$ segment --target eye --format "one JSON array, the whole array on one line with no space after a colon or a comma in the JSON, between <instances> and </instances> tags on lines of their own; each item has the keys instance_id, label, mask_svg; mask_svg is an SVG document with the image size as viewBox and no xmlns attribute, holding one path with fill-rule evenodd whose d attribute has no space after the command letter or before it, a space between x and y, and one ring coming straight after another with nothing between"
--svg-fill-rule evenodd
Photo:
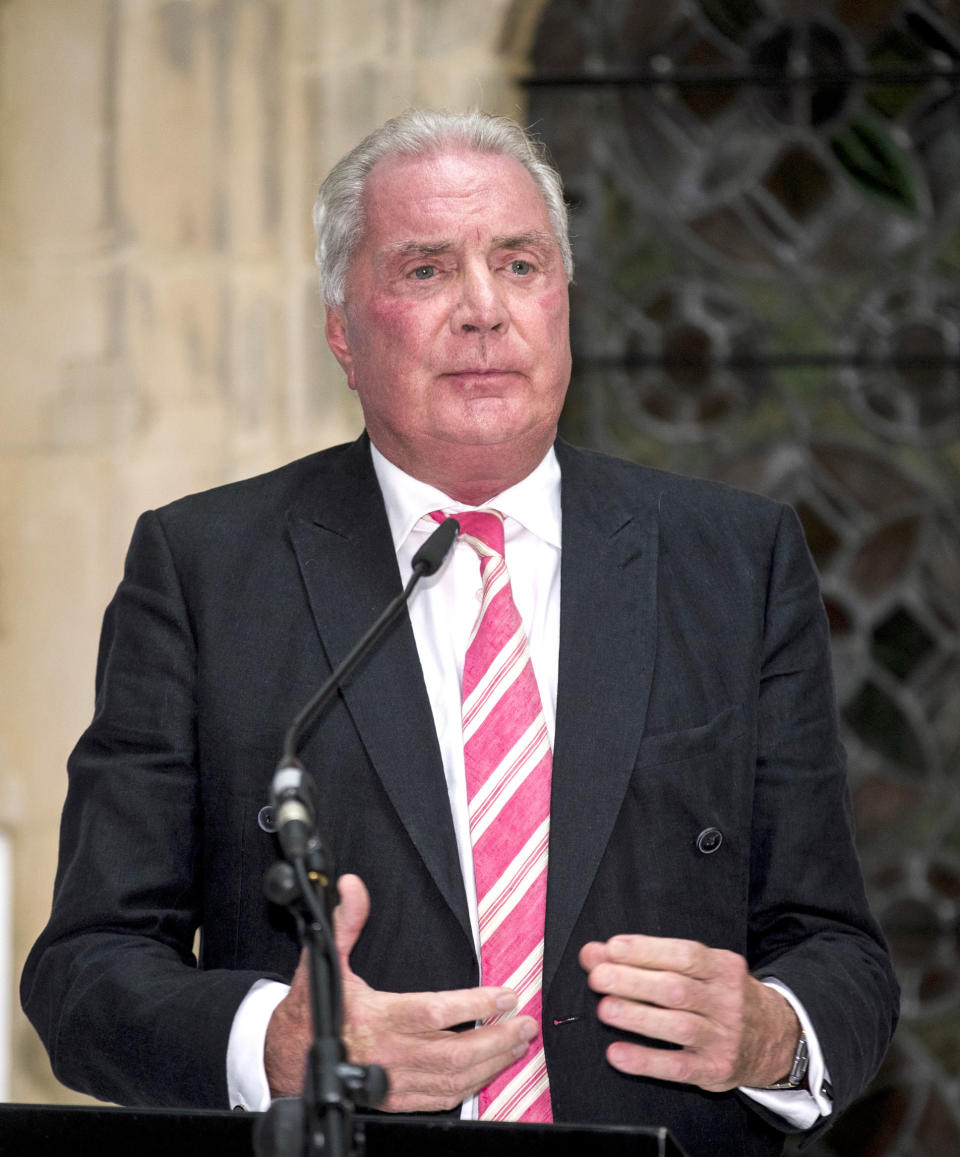
<instances>
[{"instance_id":1,"label":"eye","mask_svg":"<svg viewBox=\"0 0 960 1157\"><path fill-rule=\"evenodd\" d=\"M413 278L417 280L426 280L435 276L436 271L436 267L432 265L427 264L416 267L412 272Z\"/></svg>"},{"instance_id":2,"label":"eye","mask_svg":"<svg viewBox=\"0 0 960 1157\"><path fill-rule=\"evenodd\" d=\"M531 263L522 259L516 259L511 262L509 267L511 272L519 276L525 276L533 271L533 267Z\"/></svg>"}]
</instances>

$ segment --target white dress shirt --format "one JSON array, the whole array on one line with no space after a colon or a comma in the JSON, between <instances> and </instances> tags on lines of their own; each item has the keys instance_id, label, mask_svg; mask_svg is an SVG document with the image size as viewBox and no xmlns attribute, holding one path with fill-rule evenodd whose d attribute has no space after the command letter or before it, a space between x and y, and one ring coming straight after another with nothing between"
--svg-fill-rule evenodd
<instances>
[{"instance_id":1,"label":"white dress shirt","mask_svg":"<svg viewBox=\"0 0 960 1157\"><path fill-rule=\"evenodd\" d=\"M440 746L476 949L479 958L477 912L463 754L460 693L464 656L480 602L481 583L477 555L468 544L457 541L437 574L421 580L409 603L409 613ZM483 504L504 514L505 552L513 596L525 628L552 746L555 727L559 645L561 528L560 469L552 448L536 469L522 481ZM428 515L436 509L451 515L468 508L429 485L409 476L371 447L374 466L382 492L403 583L411 577L413 556L438 524ZM269 1093L263 1067L263 1046L269 1017L288 989L277 982L261 981L254 985L236 1014L229 1041L227 1063L230 1104L260 1110L269 1106ZM830 1099L819 1092L825 1079L822 1056L811 1023L794 995L779 982L770 981L796 1009L810 1047L809 1085L819 1093L743 1089L748 1096L785 1118L793 1127L803 1129L831 1111ZM465 1104L463 1116L475 1116L475 1097Z\"/></svg>"}]
</instances>

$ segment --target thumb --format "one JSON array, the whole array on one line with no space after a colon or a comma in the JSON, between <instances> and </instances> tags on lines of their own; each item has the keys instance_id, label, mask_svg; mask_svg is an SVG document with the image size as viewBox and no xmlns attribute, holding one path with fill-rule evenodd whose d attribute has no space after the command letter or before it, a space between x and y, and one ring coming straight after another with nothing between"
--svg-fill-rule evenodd
<instances>
[{"instance_id":1,"label":"thumb","mask_svg":"<svg viewBox=\"0 0 960 1157\"><path fill-rule=\"evenodd\" d=\"M340 902L334 910L334 937L344 973L349 970L348 958L368 918L370 907L369 894L362 880L356 875L348 874L339 878L338 883Z\"/></svg>"}]
</instances>

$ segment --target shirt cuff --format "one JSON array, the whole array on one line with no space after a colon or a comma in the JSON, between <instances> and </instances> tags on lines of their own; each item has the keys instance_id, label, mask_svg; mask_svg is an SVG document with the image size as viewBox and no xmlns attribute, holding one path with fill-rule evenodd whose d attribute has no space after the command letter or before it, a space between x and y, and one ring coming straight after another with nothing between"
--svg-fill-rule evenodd
<instances>
[{"instance_id":1,"label":"shirt cuff","mask_svg":"<svg viewBox=\"0 0 960 1157\"><path fill-rule=\"evenodd\" d=\"M271 1099L264 1064L264 1047L267 1028L273 1012L289 991L289 986L277 981L262 979L255 982L239 1006L232 1023L228 1044L226 1061L229 1104L231 1108L265 1112L269 1108Z\"/></svg>"},{"instance_id":2,"label":"shirt cuff","mask_svg":"<svg viewBox=\"0 0 960 1157\"><path fill-rule=\"evenodd\" d=\"M774 978L766 978L763 983L779 992L790 1004L797 1016L806 1037L808 1050L807 1089L785 1090L769 1090L742 1086L739 1091L752 1100L781 1117L793 1128L800 1131L810 1129L820 1118L831 1115L833 1105L829 1077L817 1036L802 1004L788 987Z\"/></svg>"}]
</instances>

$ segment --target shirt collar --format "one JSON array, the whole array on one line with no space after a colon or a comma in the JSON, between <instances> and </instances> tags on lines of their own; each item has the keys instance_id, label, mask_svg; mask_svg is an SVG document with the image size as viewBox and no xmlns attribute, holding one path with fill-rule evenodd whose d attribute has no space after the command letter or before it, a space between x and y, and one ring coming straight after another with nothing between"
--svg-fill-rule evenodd
<instances>
[{"instance_id":1,"label":"shirt collar","mask_svg":"<svg viewBox=\"0 0 960 1157\"><path fill-rule=\"evenodd\" d=\"M561 543L560 469L552 446L535 469L522 480L484 503L482 509L494 508L515 521L542 540L560 549ZM438 489L411 476L391 462L371 443L373 465L383 495L395 550L399 550L415 526L424 515L436 509L455 515L457 511L476 509L457 502Z\"/></svg>"}]
</instances>

